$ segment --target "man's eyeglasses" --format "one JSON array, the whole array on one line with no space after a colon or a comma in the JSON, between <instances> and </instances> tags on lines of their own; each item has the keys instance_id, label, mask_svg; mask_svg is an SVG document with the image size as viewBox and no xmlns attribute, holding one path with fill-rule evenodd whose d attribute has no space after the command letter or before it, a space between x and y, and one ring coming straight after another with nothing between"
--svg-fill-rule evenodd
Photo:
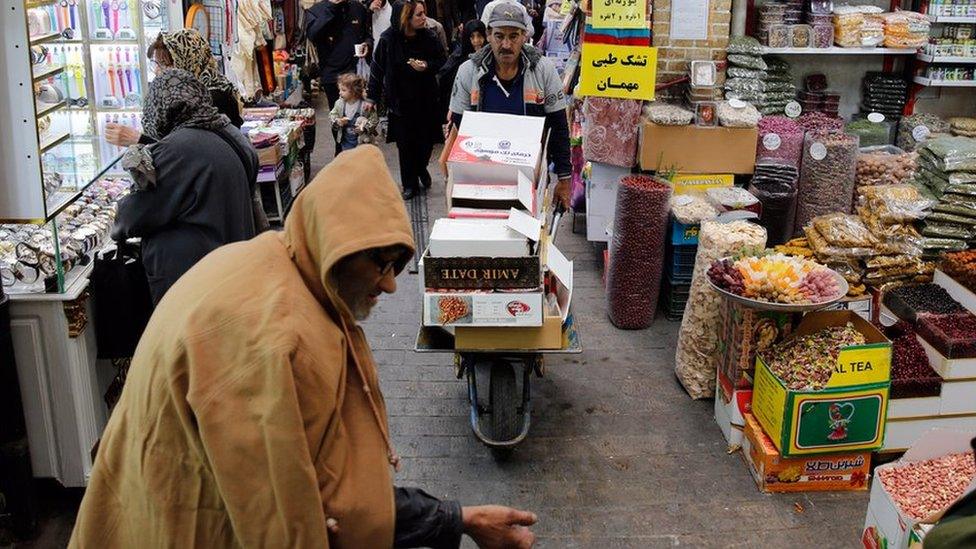
<instances>
[{"instance_id":1,"label":"man's eyeglasses","mask_svg":"<svg viewBox=\"0 0 976 549\"><path fill-rule=\"evenodd\" d=\"M404 254L392 260L388 260L382 257L382 253L378 250L371 250L364 253L379 269L382 278L392 273L397 274L405 267L407 259Z\"/></svg>"}]
</instances>

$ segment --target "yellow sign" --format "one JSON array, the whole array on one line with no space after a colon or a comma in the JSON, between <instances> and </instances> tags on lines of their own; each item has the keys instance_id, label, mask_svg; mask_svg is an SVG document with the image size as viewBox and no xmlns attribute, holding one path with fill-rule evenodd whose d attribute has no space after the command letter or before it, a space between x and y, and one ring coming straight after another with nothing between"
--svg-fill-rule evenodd
<instances>
[{"instance_id":1,"label":"yellow sign","mask_svg":"<svg viewBox=\"0 0 976 549\"><path fill-rule=\"evenodd\" d=\"M734 176L731 174L677 174L672 180L674 194L687 194L695 192L703 192L709 188L730 187L734 184Z\"/></svg>"},{"instance_id":2,"label":"yellow sign","mask_svg":"<svg viewBox=\"0 0 976 549\"><path fill-rule=\"evenodd\" d=\"M646 0L593 0L592 7L592 26L597 29L606 28L629 29L640 29L649 27L646 18Z\"/></svg>"},{"instance_id":3,"label":"yellow sign","mask_svg":"<svg viewBox=\"0 0 976 549\"><path fill-rule=\"evenodd\" d=\"M582 71L580 83L582 95L644 100L654 100L657 59L657 48L584 43L582 54Z\"/></svg>"}]
</instances>

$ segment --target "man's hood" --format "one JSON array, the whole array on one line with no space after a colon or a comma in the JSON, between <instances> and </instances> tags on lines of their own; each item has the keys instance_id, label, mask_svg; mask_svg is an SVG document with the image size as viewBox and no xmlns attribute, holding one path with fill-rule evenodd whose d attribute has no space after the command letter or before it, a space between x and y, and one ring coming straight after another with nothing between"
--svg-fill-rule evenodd
<instances>
[{"instance_id":1,"label":"man's hood","mask_svg":"<svg viewBox=\"0 0 976 549\"><path fill-rule=\"evenodd\" d=\"M383 155L376 146L362 145L340 155L317 174L310 184L297 197L286 220L283 238L290 255L310 290L323 305L331 305L340 311L346 311L330 282L329 272L342 258L371 248L402 245L413 252L415 248L410 221L398 189L387 168Z\"/></svg>"}]
</instances>

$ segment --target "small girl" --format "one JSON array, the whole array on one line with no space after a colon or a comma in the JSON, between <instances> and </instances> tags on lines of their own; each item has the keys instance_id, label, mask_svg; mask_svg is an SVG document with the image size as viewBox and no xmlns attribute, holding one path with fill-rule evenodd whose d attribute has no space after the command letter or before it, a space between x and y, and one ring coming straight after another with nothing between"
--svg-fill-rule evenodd
<instances>
[{"instance_id":1,"label":"small girl","mask_svg":"<svg viewBox=\"0 0 976 549\"><path fill-rule=\"evenodd\" d=\"M340 75L338 85L340 96L330 113L330 120L334 131L339 134L340 146L340 151L350 150L362 143L371 143L375 138L378 121L378 115L375 109L367 113L363 108L365 104L363 100L366 83L361 76L351 73Z\"/></svg>"}]
</instances>

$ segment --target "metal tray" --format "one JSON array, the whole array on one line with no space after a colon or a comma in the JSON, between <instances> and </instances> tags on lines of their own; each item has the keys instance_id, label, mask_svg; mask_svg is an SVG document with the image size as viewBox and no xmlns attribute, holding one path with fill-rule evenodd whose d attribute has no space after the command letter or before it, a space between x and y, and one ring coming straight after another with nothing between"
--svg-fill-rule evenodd
<instances>
[{"instance_id":1,"label":"metal tray","mask_svg":"<svg viewBox=\"0 0 976 549\"><path fill-rule=\"evenodd\" d=\"M849 284L842 276L835 271L829 269L837 282L840 289L839 295L834 299L824 302L804 304L784 304L761 301L734 294L718 287L712 281L708 276L708 281L712 288L727 299L753 309L780 312L808 312L826 308L840 301L845 298L849 290Z\"/></svg>"}]
</instances>

